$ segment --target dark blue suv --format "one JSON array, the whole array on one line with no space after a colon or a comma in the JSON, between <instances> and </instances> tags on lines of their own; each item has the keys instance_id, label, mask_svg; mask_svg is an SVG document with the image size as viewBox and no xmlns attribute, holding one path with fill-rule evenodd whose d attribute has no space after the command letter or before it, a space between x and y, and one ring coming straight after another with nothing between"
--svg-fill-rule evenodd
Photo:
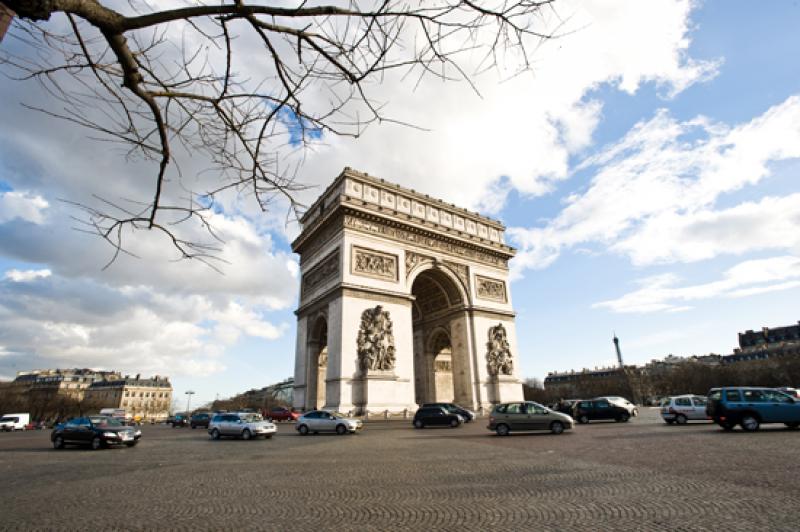
<instances>
[{"instance_id":1,"label":"dark blue suv","mask_svg":"<svg viewBox=\"0 0 800 532\"><path fill-rule=\"evenodd\" d=\"M793 429L800 426L800 401L780 391L770 388L748 387L725 387L710 389L706 410L707 415L726 430L731 430L738 424L746 431L757 431L762 423L783 423L788 427Z\"/></svg>"}]
</instances>

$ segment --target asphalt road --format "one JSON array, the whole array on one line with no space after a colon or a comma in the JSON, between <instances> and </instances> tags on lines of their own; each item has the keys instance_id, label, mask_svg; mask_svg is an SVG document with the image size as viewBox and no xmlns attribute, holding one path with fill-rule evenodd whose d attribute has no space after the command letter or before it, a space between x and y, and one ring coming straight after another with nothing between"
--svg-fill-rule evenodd
<instances>
[{"instance_id":1,"label":"asphalt road","mask_svg":"<svg viewBox=\"0 0 800 532\"><path fill-rule=\"evenodd\" d=\"M0 434L0 529L24 530L197 529L264 530L586 530L795 530L800 520L800 491L797 486L800 432L766 425L759 433L727 432L707 423L671 426L662 423L653 409L627 423L594 423L557 436L535 433L498 437L486 430L486 419L455 429L413 429L409 422L369 422L361 434L298 436L290 424L279 424L279 433L270 440L210 440L204 430L158 426L143 426L143 439L137 447L94 451L75 448L52 450L48 431Z\"/></svg>"}]
</instances>

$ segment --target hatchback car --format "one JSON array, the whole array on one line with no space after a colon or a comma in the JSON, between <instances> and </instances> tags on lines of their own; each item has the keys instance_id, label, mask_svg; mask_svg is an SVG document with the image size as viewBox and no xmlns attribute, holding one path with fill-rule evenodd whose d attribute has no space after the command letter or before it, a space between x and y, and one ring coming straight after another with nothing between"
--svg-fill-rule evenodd
<instances>
[{"instance_id":1,"label":"hatchback car","mask_svg":"<svg viewBox=\"0 0 800 532\"><path fill-rule=\"evenodd\" d=\"M548 430L554 434L560 434L574 426L574 421L572 417L566 414L552 410L540 404L528 401L529 402L515 402L498 404L493 409L490 415L488 429L494 431L500 436L505 436L517 431Z\"/></svg>"},{"instance_id":2,"label":"hatchback car","mask_svg":"<svg viewBox=\"0 0 800 532\"><path fill-rule=\"evenodd\" d=\"M466 421L458 414L449 411L445 408L441 406L431 406L418 409L415 414L413 421L413 426L419 430L428 426L448 426L454 428L459 426Z\"/></svg>"},{"instance_id":3,"label":"hatchback car","mask_svg":"<svg viewBox=\"0 0 800 532\"><path fill-rule=\"evenodd\" d=\"M208 428L210 421L212 417L212 414L208 412L197 412L191 415L190 421L190 425L192 429L199 427Z\"/></svg>"},{"instance_id":4,"label":"hatchback car","mask_svg":"<svg viewBox=\"0 0 800 532\"><path fill-rule=\"evenodd\" d=\"M261 436L269 440L277 430L276 426L271 422L264 420L260 414L252 413L227 413L213 416L208 427L208 432L211 438L216 440L223 436L238 438L245 440L249 440Z\"/></svg>"},{"instance_id":5,"label":"hatchback car","mask_svg":"<svg viewBox=\"0 0 800 532\"><path fill-rule=\"evenodd\" d=\"M443 407L448 412L460 415L466 424L474 420L476 416L475 412L454 403L426 403L421 406L421 408L434 407Z\"/></svg>"},{"instance_id":6,"label":"hatchback car","mask_svg":"<svg viewBox=\"0 0 800 532\"><path fill-rule=\"evenodd\" d=\"M108 416L91 416L72 419L63 424L56 425L51 434L51 441L55 449L62 449L66 444L85 445L95 450L113 445L124 445L132 448L138 443L141 437L141 431L125 425L118 420Z\"/></svg>"},{"instance_id":7,"label":"hatchback car","mask_svg":"<svg viewBox=\"0 0 800 532\"><path fill-rule=\"evenodd\" d=\"M778 390L770 388L742 387L725 387L710 389L706 411L709 417L726 430L731 430L738 424L746 431L757 431L762 423L782 423L793 429L800 426L800 401Z\"/></svg>"},{"instance_id":8,"label":"hatchback car","mask_svg":"<svg viewBox=\"0 0 800 532\"><path fill-rule=\"evenodd\" d=\"M276 421L284 421L291 422L296 421L300 414L291 410L287 408L281 407L277 407L270 409L267 415L271 420Z\"/></svg>"},{"instance_id":9,"label":"hatchback car","mask_svg":"<svg viewBox=\"0 0 800 532\"><path fill-rule=\"evenodd\" d=\"M319 410L315 410L302 415L297 419L295 427L300 435L306 435L310 432L315 434L319 432L334 432L341 435L359 432L363 427L363 421L356 419L352 419L338 412L331 412Z\"/></svg>"},{"instance_id":10,"label":"hatchback car","mask_svg":"<svg viewBox=\"0 0 800 532\"><path fill-rule=\"evenodd\" d=\"M577 401L573 406L573 413L572 417L580 423L583 424L593 420L612 420L620 422L626 422L630 419L631 414L628 408L621 406L603 398Z\"/></svg>"},{"instance_id":11,"label":"hatchback car","mask_svg":"<svg viewBox=\"0 0 800 532\"><path fill-rule=\"evenodd\" d=\"M685 424L691 420L701 420L705 421L709 419L706 410L707 398L695 395L682 395L663 399L660 406L660 413L663 420L668 424Z\"/></svg>"}]
</instances>

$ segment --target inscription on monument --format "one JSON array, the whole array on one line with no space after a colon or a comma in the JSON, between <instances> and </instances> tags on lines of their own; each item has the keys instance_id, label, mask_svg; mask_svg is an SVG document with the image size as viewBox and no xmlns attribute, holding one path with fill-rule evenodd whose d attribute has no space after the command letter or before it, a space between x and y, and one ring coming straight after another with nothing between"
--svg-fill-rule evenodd
<instances>
[{"instance_id":1,"label":"inscription on monument","mask_svg":"<svg viewBox=\"0 0 800 532\"><path fill-rule=\"evenodd\" d=\"M303 275L301 289L302 298L306 297L314 290L328 281L338 276L339 270L339 251L338 249L323 259L307 273Z\"/></svg>"},{"instance_id":2,"label":"inscription on monument","mask_svg":"<svg viewBox=\"0 0 800 532\"><path fill-rule=\"evenodd\" d=\"M398 280L397 276L398 272L398 257L393 255L355 246L351 246L351 257L352 273L372 277L394 281Z\"/></svg>"},{"instance_id":3,"label":"inscription on monument","mask_svg":"<svg viewBox=\"0 0 800 532\"><path fill-rule=\"evenodd\" d=\"M359 366L364 372L393 370L395 366L395 349L390 312L383 310L383 306L379 305L373 308L367 309L362 313L360 327L357 340L357 349Z\"/></svg>"},{"instance_id":4,"label":"inscription on monument","mask_svg":"<svg viewBox=\"0 0 800 532\"><path fill-rule=\"evenodd\" d=\"M489 374L493 376L504 375L512 375L513 371L513 358L511 353L506 331L502 323L500 323L496 326L490 327L488 332L487 353L487 367Z\"/></svg>"},{"instance_id":5,"label":"inscription on monument","mask_svg":"<svg viewBox=\"0 0 800 532\"><path fill-rule=\"evenodd\" d=\"M505 282L501 280L494 279L476 275L476 282L477 296L483 299L492 300L504 303L507 302Z\"/></svg>"}]
</instances>

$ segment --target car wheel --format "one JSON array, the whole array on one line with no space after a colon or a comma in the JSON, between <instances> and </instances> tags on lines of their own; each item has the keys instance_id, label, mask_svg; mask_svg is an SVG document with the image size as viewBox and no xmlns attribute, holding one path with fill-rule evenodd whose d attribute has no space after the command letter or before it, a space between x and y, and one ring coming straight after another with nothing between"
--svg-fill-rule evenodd
<instances>
[{"instance_id":1,"label":"car wheel","mask_svg":"<svg viewBox=\"0 0 800 532\"><path fill-rule=\"evenodd\" d=\"M64 441L63 437L59 436L57 436L53 441L53 445L55 449L63 449L64 447Z\"/></svg>"},{"instance_id":2,"label":"car wheel","mask_svg":"<svg viewBox=\"0 0 800 532\"><path fill-rule=\"evenodd\" d=\"M91 441L91 446L92 450L97 450L101 448L102 446L102 441L99 437L95 436Z\"/></svg>"},{"instance_id":3,"label":"car wheel","mask_svg":"<svg viewBox=\"0 0 800 532\"><path fill-rule=\"evenodd\" d=\"M308 434L309 432L309 430L307 426L305 425L300 425L297 430L298 430L299 434L304 436Z\"/></svg>"},{"instance_id":4,"label":"car wheel","mask_svg":"<svg viewBox=\"0 0 800 532\"><path fill-rule=\"evenodd\" d=\"M584 415L580 415L578 419L578 422L582 424L585 424L589 422L588 416Z\"/></svg>"},{"instance_id":5,"label":"car wheel","mask_svg":"<svg viewBox=\"0 0 800 532\"><path fill-rule=\"evenodd\" d=\"M211 434L210 432L211 439L216 440L218 440L220 437L220 433L218 429L212 429Z\"/></svg>"},{"instance_id":6,"label":"car wheel","mask_svg":"<svg viewBox=\"0 0 800 532\"><path fill-rule=\"evenodd\" d=\"M137 445L138 442L128 442L124 444L130 448L131 448Z\"/></svg>"},{"instance_id":7,"label":"car wheel","mask_svg":"<svg viewBox=\"0 0 800 532\"><path fill-rule=\"evenodd\" d=\"M796 422L787 422L789 423L785 423L786 427L790 429L797 429L800 424L800 423Z\"/></svg>"},{"instance_id":8,"label":"car wheel","mask_svg":"<svg viewBox=\"0 0 800 532\"><path fill-rule=\"evenodd\" d=\"M670 425L673 424L674 424L675 420L665 420L666 423Z\"/></svg>"},{"instance_id":9,"label":"car wheel","mask_svg":"<svg viewBox=\"0 0 800 532\"><path fill-rule=\"evenodd\" d=\"M628 413L624 413L620 415L619 420L621 422L628 422L630 418L630 416Z\"/></svg>"},{"instance_id":10,"label":"car wheel","mask_svg":"<svg viewBox=\"0 0 800 532\"><path fill-rule=\"evenodd\" d=\"M745 431L752 432L758 430L760 426L760 422L754 415L750 414L745 414L742 418L740 423L742 427Z\"/></svg>"},{"instance_id":11,"label":"car wheel","mask_svg":"<svg viewBox=\"0 0 800 532\"><path fill-rule=\"evenodd\" d=\"M510 429L508 425L504 424L501 424L496 426L496 432L498 436L508 436L510 432Z\"/></svg>"},{"instance_id":12,"label":"car wheel","mask_svg":"<svg viewBox=\"0 0 800 532\"><path fill-rule=\"evenodd\" d=\"M684 414L680 414L676 416L675 421L678 425L683 425L687 423L687 418Z\"/></svg>"},{"instance_id":13,"label":"car wheel","mask_svg":"<svg viewBox=\"0 0 800 532\"><path fill-rule=\"evenodd\" d=\"M342 435L346 434L347 430L346 426L342 424L340 424L336 426L336 432L338 435Z\"/></svg>"},{"instance_id":14,"label":"car wheel","mask_svg":"<svg viewBox=\"0 0 800 532\"><path fill-rule=\"evenodd\" d=\"M415 420L414 423L415 428L420 429L424 428L424 423L420 420Z\"/></svg>"},{"instance_id":15,"label":"car wheel","mask_svg":"<svg viewBox=\"0 0 800 532\"><path fill-rule=\"evenodd\" d=\"M550 429L553 434L562 434L564 431L564 426L561 422L557 421L555 421L550 424Z\"/></svg>"},{"instance_id":16,"label":"car wheel","mask_svg":"<svg viewBox=\"0 0 800 532\"><path fill-rule=\"evenodd\" d=\"M250 430L249 429L245 429L244 431L243 429L241 436L243 440L249 440L252 438L252 434Z\"/></svg>"},{"instance_id":17,"label":"car wheel","mask_svg":"<svg viewBox=\"0 0 800 532\"><path fill-rule=\"evenodd\" d=\"M460 424L460 423L457 419L453 419L450 423L451 428L455 428L459 426Z\"/></svg>"}]
</instances>

